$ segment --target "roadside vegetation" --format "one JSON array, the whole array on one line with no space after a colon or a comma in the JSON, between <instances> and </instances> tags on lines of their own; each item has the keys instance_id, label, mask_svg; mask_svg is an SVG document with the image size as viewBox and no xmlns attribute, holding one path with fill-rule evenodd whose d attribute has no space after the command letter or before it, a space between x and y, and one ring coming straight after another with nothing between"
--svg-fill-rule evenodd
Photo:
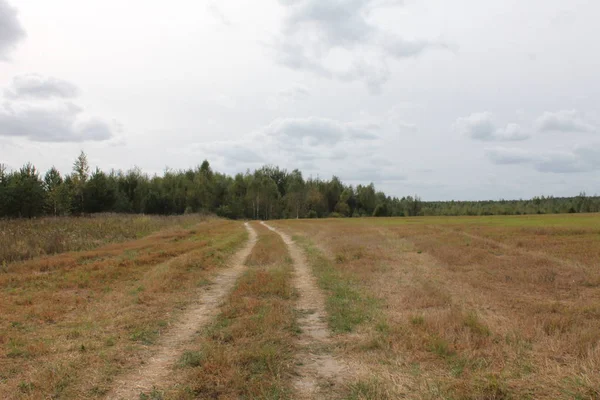
<instances>
[{"instance_id":1,"label":"roadside vegetation","mask_svg":"<svg viewBox=\"0 0 600 400\"><path fill-rule=\"evenodd\" d=\"M276 222L278 227L291 233L313 254L309 259L328 298L331 328L339 333L335 338L343 353L363 368L352 387L355 398L396 398L404 396L426 399L511 399L531 398L594 399L600 397L600 309L600 272L596 269L600 259L600 216L588 215L571 219L559 216L466 218L378 219ZM334 304L344 301L345 324L339 329ZM336 275L334 287L323 276ZM335 289L348 281L348 290Z\"/></svg>"},{"instance_id":2,"label":"roadside vegetation","mask_svg":"<svg viewBox=\"0 0 600 400\"><path fill-rule=\"evenodd\" d=\"M213 218L187 228L170 228L140 239L101 246L92 250L62 253L58 255L5 264L5 268L0 277L0 399L37 398L101 398L107 394L115 377L137 365L150 354L162 332L168 329L180 310L194 299L198 290L209 283L213 272L225 265L228 258L248 237L242 224ZM127 224L130 220L125 218L122 223Z\"/></svg>"}]
</instances>

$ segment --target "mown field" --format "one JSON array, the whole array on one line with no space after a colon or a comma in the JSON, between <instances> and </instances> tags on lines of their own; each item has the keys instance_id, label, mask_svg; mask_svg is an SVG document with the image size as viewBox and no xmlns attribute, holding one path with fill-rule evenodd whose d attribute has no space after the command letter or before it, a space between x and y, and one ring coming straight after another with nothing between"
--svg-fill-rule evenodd
<instances>
[{"instance_id":1,"label":"mown field","mask_svg":"<svg viewBox=\"0 0 600 400\"><path fill-rule=\"evenodd\" d=\"M67 251L51 256L34 257L24 261L4 262L0 277L0 393L1 399L24 398L101 398L107 394L115 377L131 368L151 352L152 346L184 307L193 300L197 290L210 283L211 274L224 265L228 257L245 241L247 234L242 224L225 220L211 219L205 220L197 217L174 217L168 221L164 218L158 221L159 231L135 240L127 240L127 234L109 245L87 243L85 251ZM93 237L98 224L117 224L113 216L101 221L82 220L66 228L85 232ZM132 217L123 217L121 230L129 231ZM36 223L47 225L49 220L28 222L37 229ZM58 219L57 224L62 228L68 224ZM35 232L26 232L25 237L35 237ZM66 235L79 242L78 235ZM7 221L18 224L26 223L21 221ZM141 234L133 230L134 237ZM67 240L66 249L72 245Z\"/></svg>"},{"instance_id":2,"label":"mown field","mask_svg":"<svg viewBox=\"0 0 600 400\"><path fill-rule=\"evenodd\" d=\"M600 215L572 215L504 217L433 217L402 219L366 219L311 221L281 221L273 224L293 234L308 252L321 287L327 292L331 327L336 332L340 353L354 360L365 370L355 389L364 398L529 399L600 399Z\"/></svg>"},{"instance_id":3,"label":"mown field","mask_svg":"<svg viewBox=\"0 0 600 400\"><path fill-rule=\"evenodd\" d=\"M298 267L281 236L254 221L249 225L259 236L238 279L208 324L199 328L170 367L170 378L139 394L139 399L283 399L306 398L297 382L308 367L313 368L318 385L316 398L359 399L600 399L600 214L538 216L383 218L268 221L269 225L291 236L302 251L317 288L324 297L327 340L311 343L305 316L297 309L300 296L312 293L296 280ZM107 398L119 378L147 363L165 342L161 339L181 318L185 310L216 284L215 276L228 268L230 258L249 240L242 222L194 216L166 218L105 216L89 219L48 219L28 221L0 221L0 399ZM346 367L335 377L311 364L307 354L318 354Z\"/></svg>"}]
</instances>

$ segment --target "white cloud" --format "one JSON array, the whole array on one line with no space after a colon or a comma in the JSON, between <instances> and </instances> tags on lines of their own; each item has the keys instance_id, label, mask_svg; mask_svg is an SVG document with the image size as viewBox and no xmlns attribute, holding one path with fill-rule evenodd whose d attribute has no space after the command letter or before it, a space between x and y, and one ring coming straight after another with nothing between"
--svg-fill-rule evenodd
<instances>
[{"instance_id":1,"label":"white cloud","mask_svg":"<svg viewBox=\"0 0 600 400\"><path fill-rule=\"evenodd\" d=\"M523 131L521 126L514 123L510 123L505 127L501 128L497 128L493 120L493 115L489 112L483 112L479 113L474 113L467 117L458 118L455 124L455 128L462 134L474 140L487 141L521 141L530 138L530 135Z\"/></svg>"},{"instance_id":2,"label":"white cloud","mask_svg":"<svg viewBox=\"0 0 600 400\"><path fill-rule=\"evenodd\" d=\"M417 56L429 49L448 49L447 45L441 41L417 40L407 40L389 32L382 30L369 20L370 13L379 8L402 5L402 1L348 0L325 1L319 0L279 0L286 8L287 14L280 38L274 43L276 62L293 69L304 69L326 78L334 78L344 81L352 81L359 80L365 82L372 93L377 93L390 76L387 59L401 59ZM350 61L340 63L349 67L336 68L327 62L334 50L344 50Z\"/></svg>"},{"instance_id":3,"label":"white cloud","mask_svg":"<svg viewBox=\"0 0 600 400\"><path fill-rule=\"evenodd\" d=\"M25 37L25 32L17 17L17 11L4 0L0 0L0 61L6 61L8 58L8 54L15 48L17 43Z\"/></svg>"},{"instance_id":4,"label":"white cloud","mask_svg":"<svg viewBox=\"0 0 600 400\"><path fill-rule=\"evenodd\" d=\"M592 132L596 131L596 127L584 120L581 114L576 110L563 110L556 112L546 112L536 120L536 125L539 131L546 132Z\"/></svg>"}]
</instances>

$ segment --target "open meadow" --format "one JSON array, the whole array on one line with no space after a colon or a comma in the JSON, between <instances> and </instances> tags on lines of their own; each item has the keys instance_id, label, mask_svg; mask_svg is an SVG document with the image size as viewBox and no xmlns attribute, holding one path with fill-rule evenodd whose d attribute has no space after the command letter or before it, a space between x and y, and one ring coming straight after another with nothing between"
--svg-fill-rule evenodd
<instances>
[{"instance_id":1,"label":"open meadow","mask_svg":"<svg viewBox=\"0 0 600 400\"><path fill-rule=\"evenodd\" d=\"M0 221L1 265L0 280L0 399L80 398L137 399L397 399L600 399L600 214L524 216L312 219L243 222L194 216L176 217L96 217L101 219L48 219L28 221Z\"/></svg>"}]
</instances>

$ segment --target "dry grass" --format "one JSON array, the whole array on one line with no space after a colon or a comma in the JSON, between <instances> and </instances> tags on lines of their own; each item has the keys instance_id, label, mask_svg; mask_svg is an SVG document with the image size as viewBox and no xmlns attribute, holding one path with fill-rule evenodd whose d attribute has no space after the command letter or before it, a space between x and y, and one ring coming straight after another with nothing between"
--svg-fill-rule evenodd
<instances>
[{"instance_id":1,"label":"dry grass","mask_svg":"<svg viewBox=\"0 0 600 400\"><path fill-rule=\"evenodd\" d=\"M168 229L138 240L107 245L90 251L70 252L9 264L6 272L0 274L0 399L85 398L103 397L108 391L115 376L137 364L150 353L153 343L194 295L199 287L209 282L212 272L223 265L229 256L248 237L245 229L238 223L214 219L197 224L190 229ZM163 226L174 226L182 221L177 219Z\"/></svg>"},{"instance_id":2,"label":"dry grass","mask_svg":"<svg viewBox=\"0 0 600 400\"><path fill-rule=\"evenodd\" d=\"M324 269L331 268L365 298L372 296L379 299L375 310L347 333L340 333L336 338L348 356L365 367L364 378L354 384L353 398L419 398L478 399L563 398L600 399L600 271L597 267L600 263L600 216L589 215L571 220L564 216L527 217L463 218L375 219L278 222L278 227L318 244L320 255L329 259L328 263L312 261L317 275ZM320 280L332 300L335 294Z\"/></svg>"},{"instance_id":3,"label":"dry grass","mask_svg":"<svg viewBox=\"0 0 600 400\"><path fill-rule=\"evenodd\" d=\"M350 399L543 399L599 399L600 390L600 215L568 216L514 217L310 220L274 222L277 227L291 234L304 247L314 273L327 298L328 323L334 334L331 351L356 366L357 380L349 382L342 395ZM242 224L221 220L209 220L187 229L174 227L186 222L164 222L168 229L128 242L113 243L78 252L68 252L5 264L0 273L0 398L14 399L63 398L102 398L108 391L115 376L134 367L151 354L155 341L199 289L247 237ZM259 224L252 224L261 236L247 261L248 269L220 310L219 318L182 353L172 386L143 395L147 398L259 398L290 399L298 330L290 257L280 237ZM105 241L124 240L124 234Z\"/></svg>"},{"instance_id":4,"label":"dry grass","mask_svg":"<svg viewBox=\"0 0 600 400\"><path fill-rule=\"evenodd\" d=\"M291 264L285 245L277 235L258 224L252 224L259 234L258 241L247 263L251 268L240 280L224 305L218 318L181 358L180 367L184 377L177 390L167 390L165 396L180 399L210 398L219 399L285 399L291 397L290 378L293 371L294 337L297 333L296 317L294 311L295 294L291 285Z\"/></svg>"},{"instance_id":5,"label":"dry grass","mask_svg":"<svg viewBox=\"0 0 600 400\"><path fill-rule=\"evenodd\" d=\"M186 228L201 221L204 217L193 215L167 217L155 216L109 214L101 214L88 217L62 217L56 218L48 217L36 219L0 219L0 265L4 268L11 262L70 251L89 250L108 243L114 243L143 237L151 233L169 228Z\"/></svg>"}]
</instances>

